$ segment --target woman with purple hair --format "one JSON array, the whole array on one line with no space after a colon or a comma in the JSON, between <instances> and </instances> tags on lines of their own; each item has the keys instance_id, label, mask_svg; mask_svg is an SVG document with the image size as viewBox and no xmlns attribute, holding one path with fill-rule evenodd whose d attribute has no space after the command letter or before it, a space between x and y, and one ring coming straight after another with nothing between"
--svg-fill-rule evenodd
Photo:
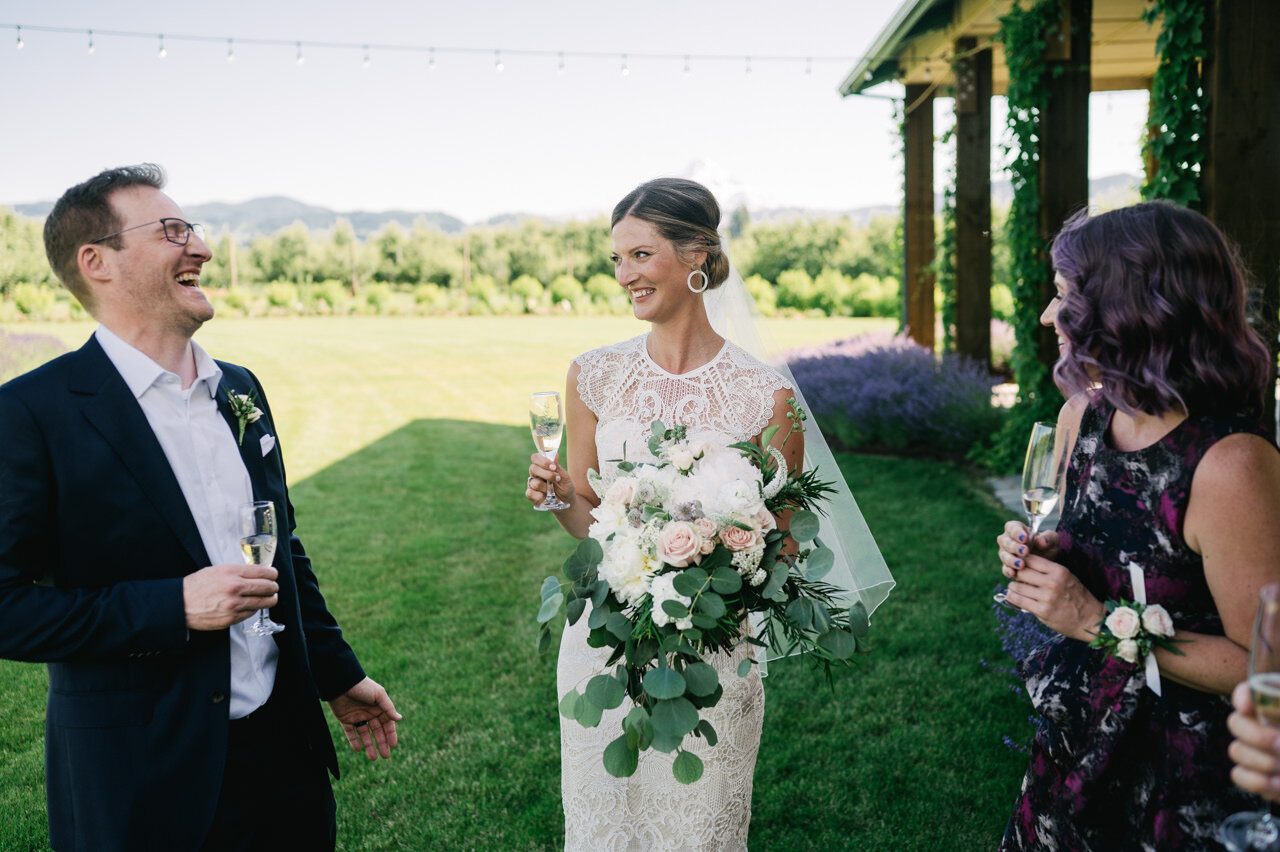
<instances>
[{"instance_id":1,"label":"woman with purple hair","mask_svg":"<svg viewBox=\"0 0 1280 852\"><path fill-rule=\"evenodd\" d=\"M1068 399L1058 419L1074 436L1059 529L1028 541L1026 525L1011 521L997 540L1010 602L1031 613L1059 635L1018 664L1033 702L1045 721L1034 741L1030 765L1000 849L1216 849L1215 825L1232 812L1257 804L1229 782L1227 696L1246 675L1249 638L1259 587L1280 577L1280 454L1258 422L1269 378L1267 350L1246 323L1244 271L1223 235L1202 215L1166 202L1148 202L1094 216L1080 213L1066 223L1051 249L1058 293L1041 318L1057 332L1060 352L1053 376Z\"/></svg>"}]
</instances>

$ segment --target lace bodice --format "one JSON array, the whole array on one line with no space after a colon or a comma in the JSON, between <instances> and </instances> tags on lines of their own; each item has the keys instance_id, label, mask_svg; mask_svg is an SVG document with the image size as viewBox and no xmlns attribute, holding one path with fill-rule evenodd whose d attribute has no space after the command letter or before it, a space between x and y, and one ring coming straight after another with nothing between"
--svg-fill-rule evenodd
<instances>
[{"instance_id":1,"label":"lace bodice","mask_svg":"<svg viewBox=\"0 0 1280 852\"><path fill-rule=\"evenodd\" d=\"M576 387L582 400L597 417L596 444L601 473L607 484L616 474L616 462L625 456L629 461L653 461L647 446L652 421L661 420L665 426L685 425L691 439L729 444L754 438L766 428L773 414L773 393L788 386L782 375L727 340L714 358L701 367L680 375L670 374L654 363L647 350L648 334L590 351L573 360L580 368Z\"/></svg>"}]
</instances>

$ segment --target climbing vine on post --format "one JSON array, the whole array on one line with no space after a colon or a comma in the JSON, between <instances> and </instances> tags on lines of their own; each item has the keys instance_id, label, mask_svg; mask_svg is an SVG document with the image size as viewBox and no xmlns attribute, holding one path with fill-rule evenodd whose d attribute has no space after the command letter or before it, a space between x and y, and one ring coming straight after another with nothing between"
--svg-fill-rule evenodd
<instances>
[{"instance_id":1,"label":"climbing vine on post","mask_svg":"<svg viewBox=\"0 0 1280 852\"><path fill-rule=\"evenodd\" d=\"M1007 139L1002 149L1010 162L1006 169L1014 192L1004 232L1011 256L1011 288L1014 308L1012 322L1016 341L1010 362L1019 391L1017 405L991 446L979 451L979 460L995 470L1012 470L1019 463L1030 425L1037 420L1054 419L1063 399L1053 383L1050 368L1038 359L1039 318L1043 308L1041 286L1051 275L1044 237L1040 231L1039 137L1042 114L1049 102L1050 67L1046 59L1047 38L1060 27L1061 6L1056 0L1015 0L1009 12L1000 18L998 38L1003 45L1009 78L1006 96L1008 106Z\"/></svg>"},{"instance_id":2,"label":"climbing vine on post","mask_svg":"<svg viewBox=\"0 0 1280 852\"><path fill-rule=\"evenodd\" d=\"M1143 199L1167 199L1186 206L1197 207L1200 200L1199 184L1200 166L1204 155L1205 99L1201 76L1201 63L1209 54L1208 38L1204 30L1207 0L1152 0L1142 17L1149 25L1161 20L1162 28L1155 43L1159 60L1151 88L1148 133L1143 145L1143 156L1154 163L1154 171L1148 175L1141 189Z\"/></svg>"},{"instance_id":3,"label":"climbing vine on post","mask_svg":"<svg viewBox=\"0 0 1280 852\"><path fill-rule=\"evenodd\" d=\"M943 194L941 216L941 228L935 251L933 270L937 287L941 296L940 312L942 331L942 352L953 352L955 347L956 299L956 165L955 155L948 157L949 162ZM944 148L954 141L957 125L953 123L939 138L939 142Z\"/></svg>"}]
</instances>

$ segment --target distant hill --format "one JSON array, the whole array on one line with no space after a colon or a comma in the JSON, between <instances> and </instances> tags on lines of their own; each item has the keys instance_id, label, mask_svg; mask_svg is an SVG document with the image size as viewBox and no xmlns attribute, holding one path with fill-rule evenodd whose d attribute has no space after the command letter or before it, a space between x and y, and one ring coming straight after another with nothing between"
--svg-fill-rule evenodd
<instances>
[{"instance_id":1,"label":"distant hill","mask_svg":"<svg viewBox=\"0 0 1280 852\"><path fill-rule=\"evenodd\" d=\"M420 220L447 234L461 233L468 224L451 215L436 211L335 211L329 208L306 204L291 198L275 196L255 199L240 203L213 203L189 206L186 210L193 220L202 222L214 236L227 229L242 239L271 234L296 222L301 222L314 231L333 228L339 219L346 219L362 240L394 221L407 230ZM864 225L875 216L896 216L899 206L882 204L841 210L825 210L791 207L748 208L753 223L768 223L797 218L822 219L848 218L856 225ZM1136 200L1140 177L1129 174L1116 174L1090 181L1091 201L1097 205L1108 208ZM489 227L517 227L523 220L543 218L553 221L586 217L541 217L526 212L494 215L480 224ZM44 218L52 207L53 201L13 205L18 214L32 218ZM992 187L993 205L1006 208L1013 195L1008 181L996 181ZM728 215L735 208L727 205L723 207Z\"/></svg>"}]
</instances>

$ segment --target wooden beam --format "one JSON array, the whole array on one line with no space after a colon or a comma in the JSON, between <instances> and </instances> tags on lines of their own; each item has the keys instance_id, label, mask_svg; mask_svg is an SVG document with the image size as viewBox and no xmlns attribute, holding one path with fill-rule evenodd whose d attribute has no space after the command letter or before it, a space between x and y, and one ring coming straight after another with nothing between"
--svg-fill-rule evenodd
<instances>
[{"instance_id":1,"label":"wooden beam","mask_svg":"<svg viewBox=\"0 0 1280 852\"><path fill-rule=\"evenodd\" d=\"M933 161L934 157L934 94L931 86L910 84L905 87L905 156L904 279L903 284L904 324L910 338L932 350L934 344L934 275L931 269L935 254Z\"/></svg>"},{"instance_id":2,"label":"wooden beam","mask_svg":"<svg viewBox=\"0 0 1280 852\"><path fill-rule=\"evenodd\" d=\"M992 266L991 241L991 118L992 54L990 48L977 51L977 39L961 38L955 42L956 63L956 164L955 191L956 221L955 225L956 351L989 369L991 362L991 341L990 337Z\"/></svg>"},{"instance_id":3,"label":"wooden beam","mask_svg":"<svg viewBox=\"0 0 1280 852\"><path fill-rule=\"evenodd\" d=\"M1046 251L1067 217L1088 204L1088 122L1090 83L1092 0L1061 0L1071 24L1057 50L1067 58L1050 62L1049 102L1041 117L1039 174L1041 196L1040 229ZM1039 355L1041 361L1050 366L1056 362L1058 355L1056 338L1050 328L1041 327ZM1051 272L1041 283L1041 304L1047 304L1054 294Z\"/></svg>"},{"instance_id":4,"label":"wooden beam","mask_svg":"<svg viewBox=\"0 0 1280 852\"><path fill-rule=\"evenodd\" d=\"M1204 87L1208 96L1206 157L1202 167L1203 210L1237 245L1254 282L1250 300L1251 321L1268 347L1273 380L1277 353L1277 314L1280 309L1280 87L1280 53L1275 48L1275 35L1280 32L1280 4L1272 0L1217 0L1207 13L1212 34L1212 58L1204 64ZM1274 394L1266 394L1266 423L1274 423Z\"/></svg>"}]
</instances>

